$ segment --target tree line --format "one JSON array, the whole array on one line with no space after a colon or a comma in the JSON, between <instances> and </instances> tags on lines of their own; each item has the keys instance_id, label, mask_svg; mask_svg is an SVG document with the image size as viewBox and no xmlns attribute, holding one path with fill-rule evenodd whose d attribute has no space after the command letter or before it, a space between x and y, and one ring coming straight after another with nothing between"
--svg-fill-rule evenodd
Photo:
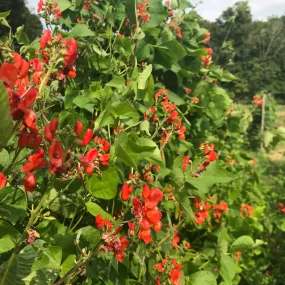
<instances>
[{"instance_id":1,"label":"tree line","mask_svg":"<svg viewBox=\"0 0 285 285\"><path fill-rule=\"evenodd\" d=\"M241 1L225 10L215 22L211 22L201 19L201 24L211 32L211 42L210 44L214 51L213 60L218 64L227 69L237 76L237 80L230 83L225 86L229 91L238 101L249 102L255 94L264 91L274 96L276 99L284 101L285 97L285 40L284 36L285 24L285 16L278 17L272 16L266 21L253 20L250 8L247 1Z\"/></svg>"}]
</instances>

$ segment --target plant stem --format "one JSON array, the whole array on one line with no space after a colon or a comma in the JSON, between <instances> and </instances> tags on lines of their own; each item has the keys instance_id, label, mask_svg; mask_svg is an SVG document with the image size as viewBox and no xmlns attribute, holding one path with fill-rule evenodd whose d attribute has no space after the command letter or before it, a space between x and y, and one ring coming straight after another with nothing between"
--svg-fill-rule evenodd
<instances>
[{"instance_id":1,"label":"plant stem","mask_svg":"<svg viewBox=\"0 0 285 285\"><path fill-rule=\"evenodd\" d=\"M41 209L47 198L50 191L50 189L46 191L37 207L35 208L37 209L33 210L27 225L25 228L19 241L15 247L11 256L9 260L2 279L0 285L4 285L9 272L12 265L15 259L19 249L23 242L24 242L25 238L27 232L33 224L36 217L41 210Z\"/></svg>"},{"instance_id":2,"label":"plant stem","mask_svg":"<svg viewBox=\"0 0 285 285\"><path fill-rule=\"evenodd\" d=\"M77 271L81 266L86 265L90 262L95 253L97 252L98 248L99 247L95 247L90 253L88 257L83 260L82 260L77 264L70 270L59 280L55 283L52 285L59 285L63 283L65 281L69 279L71 275Z\"/></svg>"}]
</instances>

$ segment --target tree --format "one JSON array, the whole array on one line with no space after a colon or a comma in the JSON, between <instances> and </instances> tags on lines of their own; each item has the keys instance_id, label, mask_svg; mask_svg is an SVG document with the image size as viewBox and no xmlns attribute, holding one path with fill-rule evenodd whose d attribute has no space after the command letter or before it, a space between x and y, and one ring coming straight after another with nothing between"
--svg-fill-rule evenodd
<instances>
[{"instance_id":1,"label":"tree","mask_svg":"<svg viewBox=\"0 0 285 285\"><path fill-rule=\"evenodd\" d=\"M40 36L43 28L42 24L38 16L30 12L26 5L24 0L0 0L0 11L3 12L7 11L11 11L10 15L6 18L8 22L12 28L13 33L15 32L17 27L24 25L25 26L24 30L31 40L34 40L35 38ZM4 36L7 33L8 29L7 27L0 25L0 38Z\"/></svg>"}]
</instances>

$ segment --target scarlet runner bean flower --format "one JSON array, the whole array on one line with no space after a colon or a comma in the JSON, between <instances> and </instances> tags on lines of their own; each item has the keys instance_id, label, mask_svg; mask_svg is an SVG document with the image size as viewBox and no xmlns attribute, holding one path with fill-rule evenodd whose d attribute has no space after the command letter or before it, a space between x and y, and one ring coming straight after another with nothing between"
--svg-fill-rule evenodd
<instances>
[{"instance_id":1,"label":"scarlet runner bean flower","mask_svg":"<svg viewBox=\"0 0 285 285\"><path fill-rule=\"evenodd\" d=\"M4 187L7 181L7 179L3 173L1 171L0 174L0 190Z\"/></svg>"},{"instance_id":2,"label":"scarlet runner bean flower","mask_svg":"<svg viewBox=\"0 0 285 285\"><path fill-rule=\"evenodd\" d=\"M285 213L285 207L283 203L278 203L278 210L276 211L280 212L280 211L284 213Z\"/></svg>"},{"instance_id":3,"label":"scarlet runner bean flower","mask_svg":"<svg viewBox=\"0 0 285 285\"><path fill-rule=\"evenodd\" d=\"M263 100L260 95L254 95L253 98L253 102L255 106L256 107L264 105L263 104Z\"/></svg>"},{"instance_id":4,"label":"scarlet runner bean flower","mask_svg":"<svg viewBox=\"0 0 285 285\"><path fill-rule=\"evenodd\" d=\"M228 206L226 202L222 201L220 204L216 204L212 207L214 208L213 217L217 220L215 220L218 224L220 221L220 219L223 213L224 212L228 212Z\"/></svg>"},{"instance_id":5,"label":"scarlet runner bean flower","mask_svg":"<svg viewBox=\"0 0 285 285\"><path fill-rule=\"evenodd\" d=\"M254 207L251 206L247 204L243 205L240 209L241 213L240 214L241 217L247 216L248 217L252 216L254 211Z\"/></svg>"},{"instance_id":6,"label":"scarlet runner bean flower","mask_svg":"<svg viewBox=\"0 0 285 285\"><path fill-rule=\"evenodd\" d=\"M47 162L47 161L44 156L44 150L40 148L32 155L28 156L28 162L27 162L22 166L21 170L26 173L35 171L45 166Z\"/></svg>"},{"instance_id":7,"label":"scarlet runner bean flower","mask_svg":"<svg viewBox=\"0 0 285 285\"><path fill-rule=\"evenodd\" d=\"M31 172L28 172L24 178L23 185L24 183L25 191L30 192L34 192L36 185L36 179L35 175Z\"/></svg>"},{"instance_id":8,"label":"scarlet runner bean flower","mask_svg":"<svg viewBox=\"0 0 285 285\"><path fill-rule=\"evenodd\" d=\"M197 225L201 225L204 224L206 219L208 218L209 214L209 210L211 209L211 205L207 203L205 202L207 201L202 201L200 202L198 198L194 198L195 206L196 210L197 210L195 214L196 219L195 222Z\"/></svg>"},{"instance_id":9,"label":"scarlet runner bean flower","mask_svg":"<svg viewBox=\"0 0 285 285\"><path fill-rule=\"evenodd\" d=\"M181 271L182 267L182 265L181 263L177 263L176 259L171 259L169 257L162 259L162 261L160 263L153 265L153 269L158 271L159 276L156 277L156 285L161 284L161 278L163 278L163 276L166 276L171 284L176 285L180 285L179 279L182 273Z\"/></svg>"}]
</instances>

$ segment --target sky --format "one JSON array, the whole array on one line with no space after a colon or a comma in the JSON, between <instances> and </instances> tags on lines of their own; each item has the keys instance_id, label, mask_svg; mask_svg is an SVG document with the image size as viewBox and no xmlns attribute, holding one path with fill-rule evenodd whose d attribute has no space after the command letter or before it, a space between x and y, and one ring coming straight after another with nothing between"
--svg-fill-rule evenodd
<instances>
[{"instance_id":1,"label":"sky","mask_svg":"<svg viewBox=\"0 0 285 285\"><path fill-rule=\"evenodd\" d=\"M285 0L248 0L252 10L253 19L260 20L266 20L270 16L280 16L285 14ZM196 11L203 17L208 20L213 21L220 16L223 11L230 6L237 2L236 0L202 0L203 3L198 5ZM38 0L27 0L29 7L34 9L35 12ZM190 2L194 5L200 1L198 0L191 0Z\"/></svg>"}]
</instances>

